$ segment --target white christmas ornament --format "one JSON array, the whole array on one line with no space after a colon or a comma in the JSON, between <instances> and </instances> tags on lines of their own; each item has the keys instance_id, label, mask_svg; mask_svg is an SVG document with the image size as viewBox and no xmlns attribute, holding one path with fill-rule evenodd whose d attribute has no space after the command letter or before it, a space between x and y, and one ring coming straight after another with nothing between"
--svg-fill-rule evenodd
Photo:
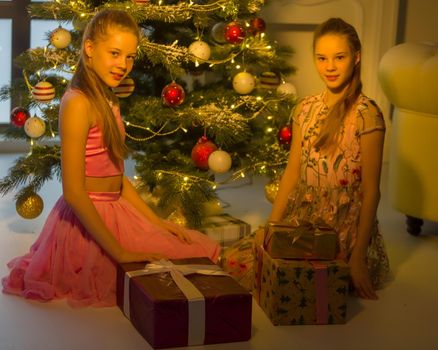
<instances>
[{"instance_id":1,"label":"white christmas ornament","mask_svg":"<svg viewBox=\"0 0 438 350\"><path fill-rule=\"evenodd\" d=\"M32 89L32 97L37 101L43 103L47 103L51 101L55 96L55 89L53 85L49 82L45 81L41 81L35 85Z\"/></svg>"},{"instance_id":2,"label":"white christmas ornament","mask_svg":"<svg viewBox=\"0 0 438 350\"><path fill-rule=\"evenodd\" d=\"M224 173L228 171L231 167L232 161L231 156L226 152L221 150L217 150L213 152L212 152L208 158L208 165L209 169L216 173Z\"/></svg>"},{"instance_id":3,"label":"white christmas ornament","mask_svg":"<svg viewBox=\"0 0 438 350\"><path fill-rule=\"evenodd\" d=\"M53 31L50 36L50 43L58 49L63 49L67 47L70 44L71 40L71 35L69 31L61 27L59 27Z\"/></svg>"},{"instance_id":4,"label":"white christmas ornament","mask_svg":"<svg viewBox=\"0 0 438 350\"><path fill-rule=\"evenodd\" d=\"M24 125L24 130L27 135L32 138L38 138L42 136L45 132L46 126L44 120L36 116L34 116L28 119L27 119Z\"/></svg>"},{"instance_id":5,"label":"white christmas ornament","mask_svg":"<svg viewBox=\"0 0 438 350\"><path fill-rule=\"evenodd\" d=\"M278 95L280 96L284 96L289 95L297 96L297 92L296 87L292 84L288 82L284 82L278 86L276 90Z\"/></svg>"},{"instance_id":6,"label":"white christmas ornament","mask_svg":"<svg viewBox=\"0 0 438 350\"><path fill-rule=\"evenodd\" d=\"M253 75L249 73L245 72L241 72L237 74L236 74L233 79L233 87L236 92L240 94L248 94L252 92L255 87L256 83L256 82Z\"/></svg>"},{"instance_id":7,"label":"white christmas ornament","mask_svg":"<svg viewBox=\"0 0 438 350\"><path fill-rule=\"evenodd\" d=\"M211 51L210 47L206 42L199 40L194 42L189 46L188 50L190 54L201 60L208 60L210 57Z\"/></svg>"}]
</instances>

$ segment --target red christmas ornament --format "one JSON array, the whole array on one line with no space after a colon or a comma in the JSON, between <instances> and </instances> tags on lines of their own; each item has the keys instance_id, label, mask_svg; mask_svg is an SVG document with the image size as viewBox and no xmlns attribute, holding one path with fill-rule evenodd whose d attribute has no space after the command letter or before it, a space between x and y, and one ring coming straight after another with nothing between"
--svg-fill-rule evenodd
<instances>
[{"instance_id":1,"label":"red christmas ornament","mask_svg":"<svg viewBox=\"0 0 438 350\"><path fill-rule=\"evenodd\" d=\"M26 120L30 118L30 114L28 110L22 107L16 107L11 111L11 115L10 119L12 124L17 127L23 127L26 121Z\"/></svg>"},{"instance_id":2,"label":"red christmas ornament","mask_svg":"<svg viewBox=\"0 0 438 350\"><path fill-rule=\"evenodd\" d=\"M290 127L291 126L285 126L281 128L278 133L278 139L279 143L285 146L289 146L291 142L292 136L292 131Z\"/></svg>"},{"instance_id":3,"label":"red christmas ornament","mask_svg":"<svg viewBox=\"0 0 438 350\"><path fill-rule=\"evenodd\" d=\"M208 170L209 168L208 163L208 159L211 153L218 149L217 148L216 145L212 142L208 140L206 136L202 136L197 143L193 148L191 153L191 157L193 161L197 167L203 170Z\"/></svg>"},{"instance_id":4,"label":"red christmas ornament","mask_svg":"<svg viewBox=\"0 0 438 350\"><path fill-rule=\"evenodd\" d=\"M255 17L257 18L253 18L250 22L249 32L253 35L255 36L257 34L265 32L266 26L266 25L265 21L261 18Z\"/></svg>"},{"instance_id":5,"label":"red christmas ornament","mask_svg":"<svg viewBox=\"0 0 438 350\"><path fill-rule=\"evenodd\" d=\"M237 44L241 43L244 39L246 35L245 30L238 22L230 22L225 28L225 38L228 42L233 44Z\"/></svg>"},{"instance_id":6,"label":"red christmas ornament","mask_svg":"<svg viewBox=\"0 0 438 350\"><path fill-rule=\"evenodd\" d=\"M167 105L172 107L181 105L184 101L185 97L185 92L182 86L174 82L172 82L164 87L161 94L163 103Z\"/></svg>"}]
</instances>

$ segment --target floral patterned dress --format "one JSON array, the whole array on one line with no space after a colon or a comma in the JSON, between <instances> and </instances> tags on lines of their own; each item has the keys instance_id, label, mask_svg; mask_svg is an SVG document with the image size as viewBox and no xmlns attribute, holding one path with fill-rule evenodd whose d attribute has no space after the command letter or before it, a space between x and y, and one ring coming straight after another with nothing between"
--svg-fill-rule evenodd
<instances>
[{"instance_id":1,"label":"floral patterned dress","mask_svg":"<svg viewBox=\"0 0 438 350\"><path fill-rule=\"evenodd\" d=\"M362 202L361 179L361 163L360 140L361 135L378 130L385 130L384 118L377 105L370 99L363 95L359 97L353 109L346 117L341 132L338 147L329 153L320 152L313 147L314 142L319 134L321 126L328 113L328 106L324 103L326 92L320 94L307 97L301 103L301 109L293 121L301 127L302 146L301 159L301 174L300 181L290 195L283 221L301 220L330 225L338 234L340 253L339 257L348 260L356 241L358 231L359 215ZM237 243L223 253L223 267L233 275L249 289L251 288L252 260L249 247L256 237L252 235ZM382 237L376 220L374 224L367 259L373 284L376 289L381 288L386 280L389 272L389 264Z\"/></svg>"},{"instance_id":2,"label":"floral patterned dress","mask_svg":"<svg viewBox=\"0 0 438 350\"><path fill-rule=\"evenodd\" d=\"M320 131L320 127L327 116L328 106L324 103L326 92L317 95L308 97L303 100L301 110L294 120L300 126L302 136L301 179L290 196L284 219L286 221L297 219L305 220L315 223L324 223L334 228L338 234L338 238L341 258L348 259L356 242L359 222L359 214L362 204L360 136L378 130L386 130L383 115L375 102L363 95L359 97L352 111L346 116L337 148L328 154L318 151L313 145ZM374 287L381 288L389 272L389 264L382 237L376 220L373 226L368 253L368 263Z\"/></svg>"}]
</instances>

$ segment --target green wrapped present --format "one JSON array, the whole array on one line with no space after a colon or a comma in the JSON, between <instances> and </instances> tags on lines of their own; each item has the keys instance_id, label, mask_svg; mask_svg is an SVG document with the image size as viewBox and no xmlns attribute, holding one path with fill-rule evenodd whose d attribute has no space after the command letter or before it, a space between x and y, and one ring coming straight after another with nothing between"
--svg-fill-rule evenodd
<instances>
[{"instance_id":1,"label":"green wrapped present","mask_svg":"<svg viewBox=\"0 0 438 350\"><path fill-rule=\"evenodd\" d=\"M292 222L269 222L265 228L265 233L264 246L269 255L274 258L295 259L313 259L332 260L336 258L337 252L337 236L335 231L328 227L321 225L315 225L307 222L296 221Z\"/></svg>"},{"instance_id":2,"label":"green wrapped present","mask_svg":"<svg viewBox=\"0 0 438 350\"><path fill-rule=\"evenodd\" d=\"M308 260L274 259L261 246L257 246L255 266L254 296L257 301L274 325L323 324L332 324L345 323L347 306L346 302L349 286L349 267L344 261L338 260L327 261L321 260L314 261Z\"/></svg>"}]
</instances>

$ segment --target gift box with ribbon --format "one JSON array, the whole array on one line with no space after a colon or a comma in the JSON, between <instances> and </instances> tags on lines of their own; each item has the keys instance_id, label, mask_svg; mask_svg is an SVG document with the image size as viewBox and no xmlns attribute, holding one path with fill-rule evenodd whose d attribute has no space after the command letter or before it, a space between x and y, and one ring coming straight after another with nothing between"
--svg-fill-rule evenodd
<instances>
[{"instance_id":1,"label":"gift box with ribbon","mask_svg":"<svg viewBox=\"0 0 438 350\"><path fill-rule=\"evenodd\" d=\"M223 214L211 216L206 218L204 223L200 230L212 239L217 241L223 248L227 248L237 241L250 234L251 232L251 226L247 223L226 213L221 213Z\"/></svg>"},{"instance_id":2,"label":"gift box with ribbon","mask_svg":"<svg viewBox=\"0 0 438 350\"><path fill-rule=\"evenodd\" d=\"M117 264L117 303L125 315L151 346L155 348L164 348L206 344L245 341L251 338L251 326L252 296L227 274L207 258L192 258L168 261L162 260L145 265L144 263L133 263Z\"/></svg>"},{"instance_id":3,"label":"gift box with ribbon","mask_svg":"<svg viewBox=\"0 0 438 350\"><path fill-rule=\"evenodd\" d=\"M274 325L323 324L334 324L345 323L347 306L346 299L348 293L349 275L348 265L342 260L327 261L323 260L312 260L274 259L264 250L262 246L258 246L256 256L256 269L254 297Z\"/></svg>"},{"instance_id":4,"label":"gift box with ribbon","mask_svg":"<svg viewBox=\"0 0 438 350\"><path fill-rule=\"evenodd\" d=\"M307 222L296 221L292 222L271 222L266 225L265 230L265 234L264 247L272 258L299 259L318 259L331 260L336 258L337 252L337 236L335 231L327 226L311 224Z\"/></svg>"}]
</instances>

